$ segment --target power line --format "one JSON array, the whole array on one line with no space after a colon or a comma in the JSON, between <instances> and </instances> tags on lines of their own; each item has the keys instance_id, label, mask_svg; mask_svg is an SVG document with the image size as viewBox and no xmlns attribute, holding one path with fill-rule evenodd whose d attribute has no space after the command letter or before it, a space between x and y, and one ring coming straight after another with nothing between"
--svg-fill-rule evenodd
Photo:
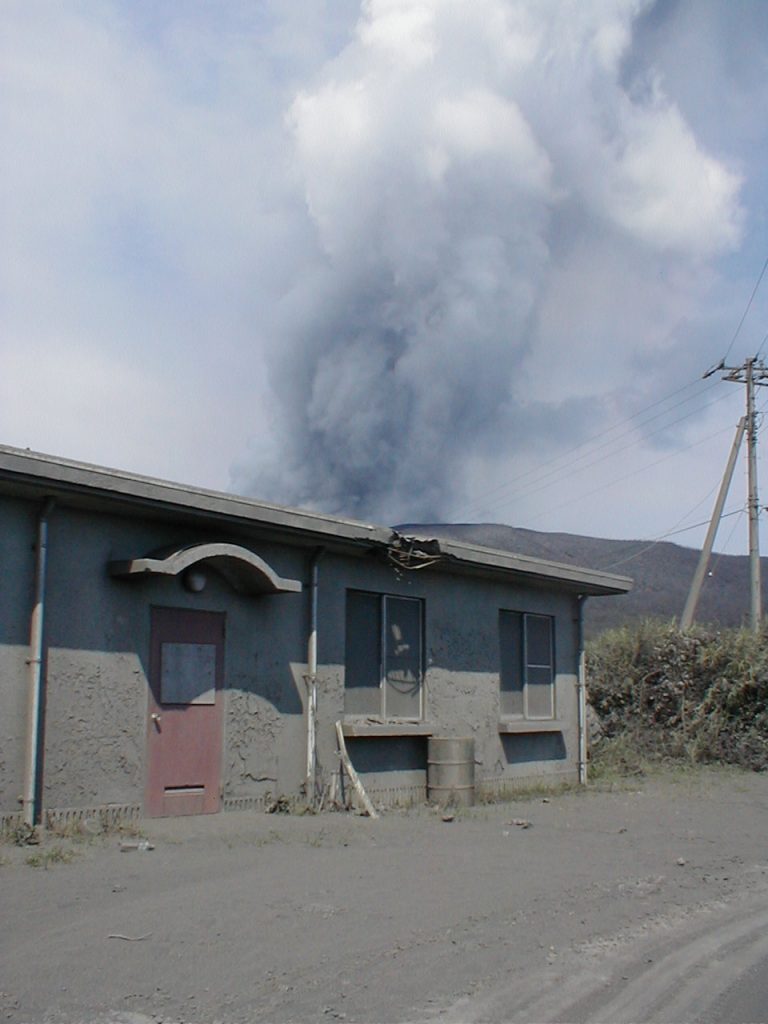
<instances>
[{"instance_id":1,"label":"power line","mask_svg":"<svg viewBox=\"0 0 768 1024\"><path fill-rule=\"evenodd\" d=\"M760 509L758 493L757 466L758 428L757 415L755 411L756 387L768 385L768 370L760 359L753 357L738 367L724 367L725 373L724 380L745 385L746 401L748 492L747 504L749 519L750 606L750 625L754 633L759 632L762 615L762 594L759 544L760 524ZM763 273L768 264L767 258Z\"/></svg>"},{"instance_id":2,"label":"power line","mask_svg":"<svg viewBox=\"0 0 768 1024\"><path fill-rule=\"evenodd\" d=\"M665 537L678 535L700 527L709 525L710 520L704 520L690 526L670 531ZM744 514L744 509L743 506L722 514L721 519L727 518L735 515Z\"/></svg>"},{"instance_id":3,"label":"power line","mask_svg":"<svg viewBox=\"0 0 768 1024\"><path fill-rule=\"evenodd\" d=\"M682 534L703 526L709 525L709 520L705 520L690 526L679 529L674 529L656 538L648 543L642 548L631 555L602 567L602 571L606 571L631 561L639 557L646 552L664 541L670 537ZM744 514L744 507L722 514L721 519L727 518L735 515Z\"/></svg>"},{"instance_id":4,"label":"power line","mask_svg":"<svg viewBox=\"0 0 768 1024\"><path fill-rule=\"evenodd\" d=\"M608 482L562 504L546 510L539 518L542 518L562 509L590 497L599 492L607 489L634 477L643 472L671 459L679 456L692 449L701 445L712 439L721 435L726 431L730 431L732 427L728 426L682 448L676 450L636 470Z\"/></svg>"},{"instance_id":5,"label":"power line","mask_svg":"<svg viewBox=\"0 0 768 1024\"><path fill-rule=\"evenodd\" d=\"M617 562L612 563L604 568L608 569L625 562L630 561L650 548L663 541L670 536L696 528L702 524L698 524L680 529L678 529L683 522L696 511L710 498L717 488L716 483L700 500L678 519L670 529L650 540L641 542L643 546L638 553L629 556Z\"/></svg>"},{"instance_id":6,"label":"power line","mask_svg":"<svg viewBox=\"0 0 768 1024\"><path fill-rule=\"evenodd\" d=\"M615 456L620 455L634 447L642 441L645 441L675 426L699 412L699 407L674 420L666 423L656 430L637 439L630 444L609 452L583 465L578 466L573 464L564 472L558 468L532 481L508 498L502 501L498 501L490 505L486 504L483 508L502 508L512 500L531 496L559 483L576 473L581 473ZM626 434L606 442L575 460L577 462L590 456L621 439ZM728 395L724 393L722 397L712 402L710 406L727 399ZM693 445L678 449L678 453L685 451L699 443L694 441ZM552 476L557 478L545 483ZM686 403L680 403L676 408Z\"/></svg>"},{"instance_id":7,"label":"power line","mask_svg":"<svg viewBox=\"0 0 768 1024\"><path fill-rule=\"evenodd\" d=\"M738 336L749 311L755 296L768 267L768 256L764 263L743 314L736 329L726 352L722 359L722 363L725 363Z\"/></svg>"},{"instance_id":8,"label":"power line","mask_svg":"<svg viewBox=\"0 0 768 1024\"><path fill-rule=\"evenodd\" d=\"M738 519L735 519L729 531L724 543L722 550L718 552L712 565L711 571L713 576L720 560L726 552L727 549L736 530L736 526L741 522L745 514L745 509L741 508L739 510L741 514Z\"/></svg>"},{"instance_id":9,"label":"power line","mask_svg":"<svg viewBox=\"0 0 768 1024\"><path fill-rule=\"evenodd\" d=\"M573 467L559 479L567 478L577 472L582 472L595 466L617 455L620 455L634 447L642 441L646 441L668 430L672 427L695 415L699 411L698 407L675 420L664 424L656 430L644 435L630 443L595 459L585 465L578 467ZM537 492L551 485L547 484L542 487L538 487L532 493L529 489L524 489L519 493L523 495ZM599 451L608 445L602 445L594 450ZM712 404L724 400L725 396L721 399L716 399ZM650 420L641 425L645 426Z\"/></svg>"},{"instance_id":10,"label":"power line","mask_svg":"<svg viewBox=\"0 0 768 1024\"><path fill-rule=\"evenodd\" d=\"M701 379L697 378L612 426L590 437L555 457L524 472L485 492L482 505L476 500L464 515L471 519L476 510L480 513L486 506L485 501L507 491L512 487L527 478L561 462L582 449L589 449L593 442L599 441L612 432L623 427L692 387L701 383ZM667 414L699 396L695 395L665 410ZM612 443L633 432L630 428L614 438ZM642 426L666 413L663 412L639 424ZM705 394L715 386L714 382L700 394ZM580 458L588 457L591 453L587 450ZM605 447L605 442L599 447Z\"/></svg>"},{"instance_id":11,"label":"power line","mask_svg":"<svg viewBox=\"0 0 768 1024\"><path fill-rule=\"evenodd\" d=\"M724 545L721 551L717 553L712 565L710 572L713 576L720 560L726 552L728 546L738 525L742 520L746 510L742 507L741 512L741 517L735 520L727 537Z\"/></svg>"}]
</instances>

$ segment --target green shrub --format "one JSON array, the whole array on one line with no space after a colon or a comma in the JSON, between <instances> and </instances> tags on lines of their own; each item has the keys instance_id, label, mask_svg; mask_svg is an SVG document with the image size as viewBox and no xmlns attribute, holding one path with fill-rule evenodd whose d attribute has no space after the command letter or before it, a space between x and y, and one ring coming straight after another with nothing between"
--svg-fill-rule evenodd
<instances>
[{"instance_id":1,"label":"green shrub","mask_svg":"<svg viewBox=\"0 0 768 1024\"><path fill-rule=\"evenodd\" d=\"M589 698L598 715L606 738L628 741L639 757L653 760L674 758L704 762L723 762L761 771L768 766L768 636L737 630L694 629L682 634L674 623L644 622L638 626L609 631L590 643L587 653Z\"/></svg>"}]
</instances>

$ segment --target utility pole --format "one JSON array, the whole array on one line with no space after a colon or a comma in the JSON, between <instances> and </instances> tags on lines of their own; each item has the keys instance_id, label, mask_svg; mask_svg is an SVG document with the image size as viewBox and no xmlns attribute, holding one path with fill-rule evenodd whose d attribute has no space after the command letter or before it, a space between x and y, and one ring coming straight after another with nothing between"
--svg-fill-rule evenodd
<instances>
[{"instance_id":1,"label":"utility pole","mask_svg":"<svg viewBox=\"0 0 768 1024\"><path fill-rule=\"evenodd\" d=\"M753 632L759 632L761 619L761 592L759 538L759 513L757 475L757 427L755 409L755 364L753 360L749 360L745 363L746 377L747 411L748 431L747 437L748 449L748 497L750 580L751 599L750 604L750 624Z\"/></svg>"},{"instance_id":2,"label":"utility pole","mask_svg":"<svg viewBox=\"0 0 768 1024\"><path fill-rule=\"evenodd\" d=\"M744 384L746 389L746 416L748 475L749 554L750 560L750 626L754 633L759 632L761 620L761 592L759 538L759 508L757 474L757 422L755 410L755 387L768 385L768 370L761 359L753 357L747 359L741 367L728 367L722 362L707 373L705 377L720 371L724 372L723 380Z\"/></svg>"},{"instance_id":3,"label":"utility pole","mask_svg":"<svg viewBox=\"0 0 768 1024\"><path fill-rule=\"evenodd\" d=\"M747 423L746 417L742 417L739 422L710 522L708 530L694 577L680 622L680 631L687 631L691 627L714 542L731 482L737 458Z\"/></svg>"}]
</instances>

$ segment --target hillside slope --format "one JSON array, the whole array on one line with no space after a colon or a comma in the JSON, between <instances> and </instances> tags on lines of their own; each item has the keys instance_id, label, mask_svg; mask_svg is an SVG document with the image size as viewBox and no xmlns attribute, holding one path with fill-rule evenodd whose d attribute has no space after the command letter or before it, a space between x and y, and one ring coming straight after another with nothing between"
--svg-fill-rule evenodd
<instances>
[{"instance_id":1,"label":"hillside slope","mask_svg":"<svg viewBox=\"0 0 768 1024\"><path fill-rule=\"evenodd\" d=\"M397 530L426 537L446 537L568 564L603 570L632 577L635 589L628 595L592 599L587 602L585 616L587 634L592 635L612 627L647 617L670 619L681 615L700 552L668 542L652 543L646 541L612 540L560 533L546 533L496 524L431 524L402 524ZM710 564L710 574L705 580L697 612L697 621L722 626L740 626L747 620L749 605L749 575L748 556L715 555ZM768 559L762 559L763 606L768 607Z\"/></svg>"}]
</instances>

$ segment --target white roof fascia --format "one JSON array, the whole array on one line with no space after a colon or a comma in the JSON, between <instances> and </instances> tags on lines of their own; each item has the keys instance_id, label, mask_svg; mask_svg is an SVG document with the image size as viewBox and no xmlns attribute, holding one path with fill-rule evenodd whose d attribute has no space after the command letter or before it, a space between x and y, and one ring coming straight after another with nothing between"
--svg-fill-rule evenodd
<instances>
[{"instance_id":1,"label":"white roof fascia","mask_svg":"<svg viewBox=\"0 0 768 1024\"><path fill-rule=\"evenodd\" d=\"M312 511L291 508L216 491L193 487L8 446L0 445L0 479L32 484L44 493L82 493L123 503L153 506L211 517L261 524L278 530L364 546L387 548L394 537L393 529ZM620 594L630 590L633 582L628 578L585 568L561 564L496 549L438 538L440 553L467 568L526 576L553 584L562 583L573 589L582 586L593 594Z\"/></svg>"},{"instance_id":2,"label":"white roof fascia","mask_svg":"<svg viewBox=\"0 0 768 1024\"><path fill-rule=\"evenodd\" d=\"M632 589L633 583L631 578L582 567L558 563L501 550L449 540L441 537L439 541L441 552L464 563L534 576L544 580L560 581L576 585L583 585L587 588L597 588L606 593L626 593Z\"/></svg>"},{"instance_id":3,"label":"white roof fascia","mask_svg":"<svg viewBox=\"0 0 768 1024\"><path fill-rule=\"evenodd\" d=\"M260 523L278 528L354 541L362 540L386 544L392 531L386 528L306 510L295 509L216 491L198 488L0 445L0 477L32 480L45 490L45 484L71 491L83 491L122 501L156 504L178 509Z\"/></svg>"}]
</instances>

